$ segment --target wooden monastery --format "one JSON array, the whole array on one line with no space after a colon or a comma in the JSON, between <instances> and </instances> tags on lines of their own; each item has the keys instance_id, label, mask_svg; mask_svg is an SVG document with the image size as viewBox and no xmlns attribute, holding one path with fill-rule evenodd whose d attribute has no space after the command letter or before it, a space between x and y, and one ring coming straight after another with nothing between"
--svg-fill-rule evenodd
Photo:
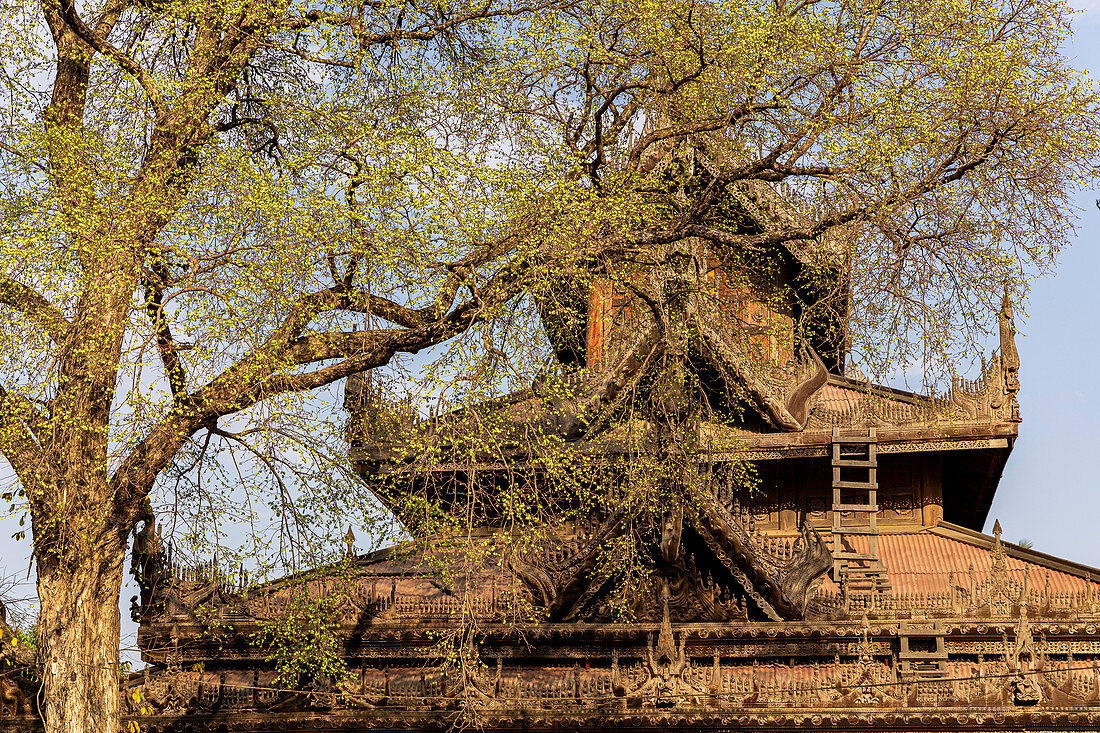
<instances>
[{"instance_id":1,"label":"wooden monastery","mask_svg":"<svg viewBox=\"0 0 1100 733\"><path fill-rule=\"evenodd\" d=\"M150 525L136 540L133 570L144 588L133 609L146 668L124 680L127 719L146 731L425 731L467 727L497 731L765 730L770 731L1095 730L1100 727L1100 591L1094 570L1003 541L980 533L1018 429L1018 366L1011 304L1006 295L1000 315L1000 349L977 381L958 381L947 397L929 398L844 376L843 297L828 303L824 292L843 292L842 269L821 265L809 245L777 247L747 260L688 241L659 259L683 264L620 274L540 305L562 370L484 407L420 422L393 420L365 379L348 380L350 453L358 471L414 535L409 544L360 556L350 550L344 563L258 586L209 566L180 567ZM688 472L680 504L664 508L657 531L636 533L646 571L625 592L600 564L601 552L636 530L624 508L628 463L646 450L664 451ZM272 650L256 641L304 595L324 611L349 674L280 681ZM540 465L532 434L607 483L583 511ZM505 527L501 497L518 484L548 494L539 542L516 543ZM418 534L417 512L430 505L476 507L478 548ZM729 192L743 227L764 230L789 213L771 188L741 187ZM6 683L0 729L34 729L33 713L20 690ZM492 449L459 451L492 418ZM752 482L737 479L747 461L756 469Z\"/></svg>"}]
</instances>

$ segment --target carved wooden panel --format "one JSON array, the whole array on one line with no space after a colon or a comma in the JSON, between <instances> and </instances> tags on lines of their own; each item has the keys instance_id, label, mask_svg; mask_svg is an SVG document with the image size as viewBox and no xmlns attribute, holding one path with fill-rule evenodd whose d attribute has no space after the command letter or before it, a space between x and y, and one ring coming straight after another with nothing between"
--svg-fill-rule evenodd
<instances>
[{"instance_id":1,"label":"carved wooden panel","mask_svg":"<svg viewBox=\"0 0 1100 733\"><path fill-rule=\"evenodd\" d=\"M909 524L919 524L921 520L920 509L920 486L915 457L909 456L888 456L881 461L882 466L879 471L880 483L880 520L886 523Z\"/></svg>"},{"instance_id":2,"label":"carved wooden panel","mask_svg":"<svg viewBox=\"0 0 1100 733\"><path fill-rule=\"evenodd\" d=\"M793 493L797 506L798 523L805 521L815 528L825 528L831 526L830 508L831 504L830 472L825 460L800 461L792 473Z\"/></svg>"}]
</instances>

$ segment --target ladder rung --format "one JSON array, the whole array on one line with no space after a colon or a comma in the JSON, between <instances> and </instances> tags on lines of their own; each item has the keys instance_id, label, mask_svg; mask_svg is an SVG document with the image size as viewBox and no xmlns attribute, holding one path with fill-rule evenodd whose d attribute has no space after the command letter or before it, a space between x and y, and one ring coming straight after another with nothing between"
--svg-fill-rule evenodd
<instances>
[{"instance_id":1,"label":"ladder rung","mask_svg":"<svg viewBox=\"0 0 1100 733\"><path fill-rule=\"evenodd\" d=\"M843 458L839 460L835 459L831 462L833 467L861 467L868 468L877 467L877 461L873 460L855 459Z\"/></svg>"},{"instance_id":2,"label":"ladder rung","mask_svg":"<svg viewBox=\"0 0 1100 733\"><path fill-rule=\"evenodd\" d=\"M833 534L848 535L875 535L879 534L878 530L875 528L856 526L843 527L833 529Z\"/></svg>"},{"instance_id":3,"label":"ladder rung","mask_svg":"<svg viewBox=\"0 0 1100 733\"><path fill-rule=\"evenodd\" d=\"M836 504L832 506L832 512L858 512L877 513L880 507L876 504Z\"/></svg>"},{"instance_id":4,"label":"ladder rung","mask_svg":"<svg viewBox=\"0 0 1100 733\"><path fill-rule=\"evenodd\" d=\"M887 574L887 568L881 564L875 564L869 567L846 566L842 572L846 574L856 574L860 576L867 575L883 575Z\"/></svg>"},{"instance_id":5,"label":"ladder rung","mask_svg":"<svg viewBox=\"0 0 1100 733\"><path fill-rule=\"evenodd\" d=\"M920 670L914 669L903 671L906 679L913 680L932 680L944 677L949 673L946 669L924 669Z\"/></svg>"},{"instance_id":6,"label":"ladder rung","mask_svg":"<svg viewBox=\"0 0 1100 733\"><path fill-rule=\"evenodd\" d=\"M924 626L911 627L907 621L901 621L898 633L899 637L918 638L916 639L927 638L943 637L947 635L947 631L943 628L939 622L934 622L931 628Z\"/></svg>"},{"instance_id":7,"label":"ladder rung","mask_svg":"<svg viewBox=\"0 0 1100 733\"><path fill-rule=\"evenodd\" d=\"M877 443L877 438L873 438L868 436L836 436L834 435L832 439L832 443L851 444L862 444Z\"/></svg>"},{"instance_id":8,"label":"ladder rung","mask_svg":"<svg viewBox=\"0 0 1100 733\"><path fill-rule=\"evenodd\" d=\"M837 552L835 550L832 554L833 558L837 560L878 560L878 556L874 554L842 551Z\"/></svg>"},{"instance_id":9,"label":"ladder rung","mask_svg":"<svg viewBox=\"0 0 1100 733\"><path fill-rule=\"evenodd\" d=\"M878 486L877 482L840 481L834 481L832 485L835 490L835 488L846 489L854 489L877 490Z\"/></svg>"},{"instance_id":10,"label":"ladder rung","mask_svg":"<svg viewBox=\"0 0 1100 733\"><path fill-rule=\"evenodd\" d=\"M911 652L903 653L899 652L898 661L931 661L944 660L948 659L948 655L946 651L942 652Z\"/></svg>"},{"instance_id":11,"label":"ladder rung","mask_svg":"<svg viewBox=\"0 0 1100 733\"><path fill-rule=\"evenodd\" d=\"M858 594L871 591L889 592L890 589L889 584L884 581L877 583L870 581L862 586L857 586L854 582L849 581L848 585L850 593L854 593Z\"/></svg>"}]
</instances>

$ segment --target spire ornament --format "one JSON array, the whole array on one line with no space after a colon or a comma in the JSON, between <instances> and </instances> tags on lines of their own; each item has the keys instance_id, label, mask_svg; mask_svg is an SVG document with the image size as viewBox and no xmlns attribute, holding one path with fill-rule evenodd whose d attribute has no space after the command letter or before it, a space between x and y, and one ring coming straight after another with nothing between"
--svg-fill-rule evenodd
<instances>
[{"instance_id":1,"label":"spire ornament","mask_svg":"<svg viewBox=\"0 0 1100 733\"><path fill-rule=\"evenodd\" d=\"M344 541L346 545L346 555L349 559L355 557L355 550L354 546L355 538L351 525L349 527L344 537Z\"/></svg>"},{"instance_id":2,"label":"spire ornament","mask_svg":"<svg viewBox=\"0 0 1100 733\"><path fill-rule=\"evenodd\" d=\"M1016 330L1014 324L1013 310L1008 284L1006 280L1001 308L999 315L1000 347L1000 360L1001 377L1003 393L1007 399L1009 414L1008 421L1013 422L1020 422L1019 404L1016 396L1020 387L1018 375L1020 360L1015 341Z\"/></svg>"},{"instance_id":3,"label":"spire ornament","mask_svg":"<svg viewBox=\"0 0 1100 733\"><path fill-rule=\"evenodd\" d=\"M1002 530L998 519L996 520L993 528L994 544L991 550L991 566L989 578L989 603L991 614L1002 616L1008 614L1015 599L1011 598L1009 592L1008 555L1001 538Z\"/></svg>"}]
</instances>

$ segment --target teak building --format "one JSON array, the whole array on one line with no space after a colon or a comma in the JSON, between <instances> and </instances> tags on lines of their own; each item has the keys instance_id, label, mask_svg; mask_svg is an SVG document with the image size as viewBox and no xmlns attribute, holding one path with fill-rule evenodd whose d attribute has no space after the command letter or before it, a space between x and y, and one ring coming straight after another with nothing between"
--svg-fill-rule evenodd
<instances>
[{"instance_id":1,"label":"teak building","mask_svg":"<svg viewBox=\"0 0 1100 733\"><path fill-rule=\"evenodd\" d=\"M1000 349L976 381L958 381L947 398L929 398L845 376L843 269L820 265L811 244L778 247L746 260L690 241L661 256L662 267L623 273L541 306L562 373L483 407L482 416L495 416L498 451L459 461L456 444L483 424L459 412L392 433L366 379L347 385L351 456L362 476L411 528L416 522L402 496L412 491L444 504L461 500L464 486L531 480L534 447L516 436L548 436L575 461L611 465L651 445L692 469L690 506L668 508L644 553L652 572L628 594L630 622L608 600L615 583L597 571L601 549L628 530L613 487L586 513L546 527L547 542L511 547L500 539L499 507L482 500L484 553L475 563L455 548L419 538L406 547L354 556L344 566L260 586L222 577L215 567L179 568L148 526L135 546L135 570L145 589L134 610L147 669L124 681L127 716L145 731L436 730L466 725L497 730L1096 730L1100 722L1100 593L1089 568L1011 544L980 533L1019 426L1017 367L1011 304L1006 295L1000 315ZM256 633L291 607L297 579L326 604L351 676L337 682L320 676L291 688L278 683L269 650L255 644ZM791 212L770 188L745 186L729 191L742 227L764 230ZM633 440L624 405L641 402L651 407L632 427L653 439ZM750 492L731 478L746 460L756 467L756 489ZM8 699L3 722L31 726L26 710ZM429 449L435 457L429 473L416 460Z\"/></svg>"}]
</instances>

